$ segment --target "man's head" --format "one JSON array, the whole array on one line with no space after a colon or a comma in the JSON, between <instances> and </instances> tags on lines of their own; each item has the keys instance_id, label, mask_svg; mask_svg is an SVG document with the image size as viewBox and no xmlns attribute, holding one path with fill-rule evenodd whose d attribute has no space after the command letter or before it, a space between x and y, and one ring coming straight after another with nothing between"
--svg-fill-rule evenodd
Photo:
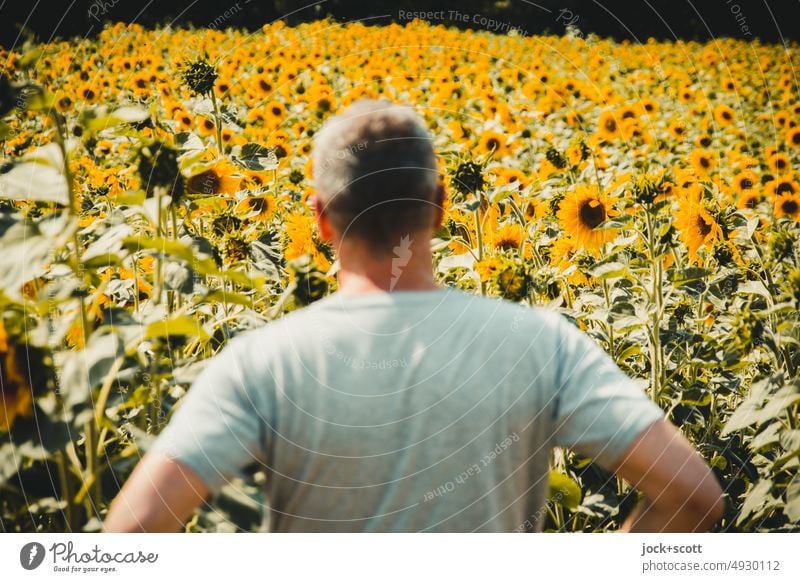
<instances>
[{"instance_id":1,"label":"man's head","mask_svg":"<svg viewBox=\"0 0 800 582\"><path fill-rule=\"evenodd\" d=\"M317 212L322 215L320 226L323 238L352 241L366 244L374 256L389 255L402 238L429 231L437 226L441 219L443 191L438 181L437 166L430 135L422 120L411 108L384 101L364 100L355 103L342 113L329 119L316 136L313 154L313 167L315 186L318 192Z\"/></svg>"}]
</instances>

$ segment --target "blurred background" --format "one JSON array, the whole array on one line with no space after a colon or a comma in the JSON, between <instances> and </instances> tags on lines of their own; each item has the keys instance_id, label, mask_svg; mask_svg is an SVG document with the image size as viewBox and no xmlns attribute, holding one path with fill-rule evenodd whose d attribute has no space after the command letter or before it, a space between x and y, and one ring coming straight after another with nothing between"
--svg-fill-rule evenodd
<instances>
[{"instance_id":1,"label":"blurred background","mask_svg":"<svg viewBox=\"0 0 800 582\"><path fill-rule=\"evenodd\" d=\"M426 11L435 13L428 20L450 26L493 30L504 34L514 27L525 35L542 34L562 34L569 25L585 33L642 43L648 38L705 40L718 37L730 37L778 42L800 37L800 0L607 0L600 2L584 0L461 0L457 3L438 0L408 0L401 2L385 0L241 0L151 0L147 3L128 0L30 0L23 2L0 1L0 43L7 48L15 47L25 36L19 32L23 28L45 42L57 37L91 36L100 30L104 22L137 22L146 26L165 25L222 28L230 27L252 29L280 18L291 24L327 17L342 21L362 20L366 23L382 24L407 21L409 12Z\"/></svg>"}]
</instances>

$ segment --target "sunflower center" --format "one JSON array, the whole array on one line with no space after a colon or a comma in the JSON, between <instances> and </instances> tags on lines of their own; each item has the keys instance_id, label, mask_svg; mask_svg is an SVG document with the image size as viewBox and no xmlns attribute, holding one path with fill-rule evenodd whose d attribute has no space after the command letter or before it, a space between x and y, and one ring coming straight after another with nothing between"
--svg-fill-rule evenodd
<instances>
[{"instance_id":1,"label":"sunflower center","mask_svg":"<svg viewBox=\"0 0 800 582\"><path fill-rule=\"evenodd\" d=\"M595 200L589 200L582 203L579 212L580 219L583 224L589 228L593 229L597 227L606 220L606 212L604 206L599 202Z\"/></svg>"},{"instance_id":2,"label":"sunflower center","mask_svg":"<svg viewBox=\"0 0 800 582\"><path fill-rule=\"evenodd\" d=\"M487 142L487 148L490 150L494 150L498 148L499 146L499 141L495 138L490 138Z\"/></svg>"},{"instance_id":3,"label":"sunflower center","mask_svg":"<svg viewBox=\"0 0 800 582\"><path fill-rule=\"evenodd\" d=\"M800 145L800 131L796 132L792 135L792 143L795 145Z\"/></svg>"},{"instance_id":4,"label":"sunflower center","mask_svg":"<svg viewBox=\"0 0 800 582\"><path fill-rule=\"evenodd\" d=\"M783 212L788 215L793 215L798 212L799 206L797 200L787 200L783 202L781 207Z\"/></svg>"},{"instance_id":5,"label":"sunflower center","mask_svg":"<svg viewBox=\"0 0 800 582\"><path fill-rule=\"evenodd\" d=\"M607 131L612 132L616 131L617 127L617 125L616 121L612 118L608 118L605 122L604 126Z\"/></svg>"},{"instance_id":6,"label":"sunflower center","mask_svg":"<svg viewBox=\"0 0 800 582\"><path fill-rule=\"evenodd\" d=\"M748 179L743 179L740 184L741 189L751 189L753 188L753 184L752 180Z\"/></svg>"},{"instance_id":7,"label":"sunflower center","mask_svg":"<svg viewBox=\"0 0 800 582\"><path fill-rule=\"evenodd\" d=\"M221 184L220 178L212 169L192 177L190 180L190 186L191 190L207 194L211 194L219 191Z\"/></svg>"},{"instance_id":8,"label":"sunflower center","mask_svg":"<svg viewBox=\"0 0 800 582\"><path fill-rule=\"evenodd\" d=\"M707 170L710 166L710 161L709 159L705 157L701 157L699 160L700 166Z\"/></svg>"},{"instance_id":9,"label":"sunflower center","mask_svg":"<svg viewBox=\"0 0 800 582\"><path fill-rule=\"evenodd\" d=\"M704 238L710 233L712 229L710 224L706 221L704 217L698 214L697 221L697 226L700 233Z\"/></svg>"},{"instance_id":10,"label":"sunflower center","mask_svg":"<svg viewBox=\"0 0 800 582\"><path fill-rule=\"evenodd\" d=\"M794 192L794 188L790 182L782 182L777 185L776 192L778 194L782 194L786 193L793 194Z\"/></svg>"}]
</instances>

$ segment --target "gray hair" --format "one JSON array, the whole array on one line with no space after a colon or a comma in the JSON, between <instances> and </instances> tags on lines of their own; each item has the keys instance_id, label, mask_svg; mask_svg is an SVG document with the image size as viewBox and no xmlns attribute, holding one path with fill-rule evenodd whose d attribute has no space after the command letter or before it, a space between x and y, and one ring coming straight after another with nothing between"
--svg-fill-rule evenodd
<instances>
[{"instance_id":1,"label":"gray hair","mask_svg":"<svg viewBox=\"0 0 800 582\"><path fill-rule=\"evenodd\" d=\"M371 243L378 252L390 251L400 237L422 230L430 224L437 190L437 166L431 137L423 121L411 108L386 101L362 100L353 104L341 114L330 118L316 135L313 153L313 170L315 187L334 226L344 236L359 237Z\"/></svg>"}]
</instances>

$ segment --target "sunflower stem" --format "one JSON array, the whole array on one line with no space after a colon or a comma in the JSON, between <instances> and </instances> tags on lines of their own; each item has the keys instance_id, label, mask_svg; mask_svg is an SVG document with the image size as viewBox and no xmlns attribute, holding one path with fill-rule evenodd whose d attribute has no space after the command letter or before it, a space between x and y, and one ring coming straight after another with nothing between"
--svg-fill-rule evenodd
<instances>
[{"instance_id":1,"label":"sunflower stem","mask_svg":"<svg viewBox=\"0 0 800 582\"><path fill-rule=\"evenodd\" d=\"M210 93L215 114L215 131L218 150L220 155L224 155L223 142L222 143L221 129L222 119L219 104L216 96L216 92L213 87L210 92Z\"/></svg>"},{"instance_id":2,"label":"sunflower stem","mask_svg":"<svg viewBox=\"0 0 800 582\"><path fill-rule=\"evenodd\" d=\"M57 466L60 490L62 499L66 502L65 515L66 531L70 533L74 531L75 517L75 511L72 486L67 469L67 462L63 451L60 450L55 453L55 458Z\"/></svg>"},{"instance_id":3,"label":"sunflower stem","mask_svg":"<svg viewBox=\"0 0 800 582\"><path fill-rule=\"evenodd\" d=\"M63 170L67 188L69 207L69 215L76 221L79 217L79 210L74 188L73 179L69 163L68 151L66 145L66 134L64 125L58 112L50 110L49 115L56 125L55 139L62 156ZM97 437L97 427L93 419L84 424L86 467L87 478L94 475L97 467L96 443ZM86 286L86 277L82 267L80 258L82 245L76 228L72 233L73 251L70 256L70 262L73 272L80 281L82 287ZM88 320L84 299L81 295L79 299L79 307L83 346L84 350L88 344ZM99 479L95 479L89 493L89 502L92 508L96 508L101 494ZM90 407L94 404L91 391L89 395Z\"/></svg>"},{"instance_id":4,"label":"sunflower stem","mask_svg":"<svg viewBox=\"0 0 800 582\"><path fill-rule=\"evenodd\" d=\"M652 208L648 206L644 207L647 242L647 248L651 266L651 307L652 311L650 340L651 346L651 387L653 400L658 404L663 388L663 349L661 344L660 329L663 307L662 287L663 267L661 258L656 256L657 252L654 227L651 215Z\"/></svg>"},{"instance_id":5,"label":"sunflower stem","mask_svg":"<svg viewBox=\"0 0 800 582\"><path fill-rule=\"evenodd\" d=\"M476 239L478 256L478 260L482 261L484 257L483 238L480 211L480 204L474 211L475 226L476 230ZM481 295L486 295L486 288L485 283L482 279L480 282L480 289Z\"/></svg>"}]
</instances>

